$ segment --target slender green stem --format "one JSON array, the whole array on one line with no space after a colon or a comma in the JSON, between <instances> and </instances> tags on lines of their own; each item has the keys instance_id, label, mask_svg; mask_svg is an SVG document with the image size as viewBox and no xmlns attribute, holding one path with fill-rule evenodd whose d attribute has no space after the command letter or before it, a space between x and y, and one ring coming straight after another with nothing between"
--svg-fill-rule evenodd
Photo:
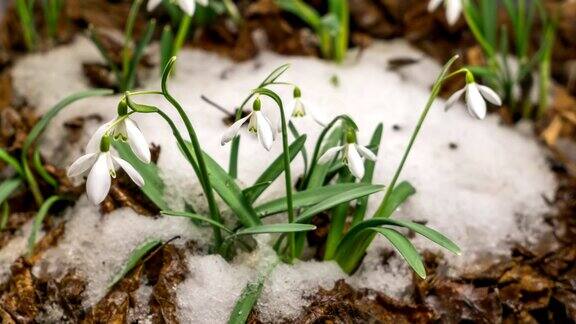
<instances>
[{"instance_id":1,"label":"slender green stem","mask_svg":"<svg viewBox=\"0 0 576 324\"><path fill-rule=\"evenodd\" d=\"M199 170L198 177L202 179L200 181L207 199L211 216L214 220L221 223L220 215L214 196L202 150L195 131L188 117L180 104L169 92L167 88L167 79L174 65L176 57L173 57L168 63L162 78L162 91L164 96L172 105L177 111L185 125L195 152ZM213 228L216 244L218 247L222 242L222 235L220 229L217 227L213 226ZM186 152L186 145L182 147Z\"/></svg>"},{"instance_id":2,"label":"slender green stem","mask_svg":"<svg viewBox=\"0 0 576 324\"><path fill-rule=\"evenodd\" d=\"M10 213L10 207L8 201L4 201L1 205L0 218L0 231L4 230L8 222L9 217Z\"/></svg>"},{"instance_id":3,"label":"slender green stem","mask_svg":"<svg viewBox=\"0 0 576 324\"><path fill-rule=\"evenodd\" d=\"M457 58L459 57L454 55L446 64L442 72L433 86L432 92L424 109L421 114L417 124L414 130L398 167L397 168L392 180L387 188L385 195L376 213L376 215L380 214L385 208L388 199L396 185L396 183L401 173L412 148L430 109L440 90L444 82L446 73Z\"/></svg>"},{"instance_id":4,"label":"slender green stem","mask_svg":"<svg viewBox=\"0 0 576 324\"><path fill-rule=\"evenodd\" d=\"M34 220L33 226L30 235L28 239L28 256L32 255L36 240L37 235L42 225L44 220L50 209L56 202L63 200L67 200L68 199L58 196L51 196L41 205L39 210Z\"/></svg>"},{"instance_id":5,"label":"slender green stem","mask_svg":"<svg viewBox=\"0 0 576 324\"><path fill-rule=\"evenodd\" d=\"M288 142L288 134L286 117L284 112L284 108L280 100L278 104L280 110L282 135L283 154L285 177L286 195L288 218L289 223L294 223L294 213L292 191L292 182L290 162L290 150ZM293 260L296 256L295 233L288 233L289 257L289 261Z\"/></svg>"}]
</instances>

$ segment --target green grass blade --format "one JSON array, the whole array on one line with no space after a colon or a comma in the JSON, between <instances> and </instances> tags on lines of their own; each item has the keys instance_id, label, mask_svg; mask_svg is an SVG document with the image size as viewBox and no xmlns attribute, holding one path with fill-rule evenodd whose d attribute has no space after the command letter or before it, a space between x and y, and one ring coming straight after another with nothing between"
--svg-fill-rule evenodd
<instances>
[{"instance_id":1,"label":"green grass blade","mask_svg":"<svg viewBox=\"0 0 576 324\"><path fill-rule=\"evenodd\" d=\"M365 188L371 186L371 185L356 183L349 183L347 184L335 184L294 193L293 198L293 203L295 209L311 206L342 192L360 188ZM263 217L287 211L286 197L283 197L263 203L255 208L257 214L261 217Z\"/></svg>"},{"instance_id":2,"label":"green grass blade","mask_svg":"<svg viewBox=\"0 0 576 324\"><path fill-rule=\"evenodd\" d=\"M90 97L110 95L114 91L107 89L93 89L89 90L78 92L67 97L59 102L50 109L40 120L33 128L28 135L25 140L23 144L22 150L24 155L28 152L31 146L37 139L41 134L47 126L48 124L60 111L76 101Z\"/></svg>"},{"instance_id":3,"label":"green grass blade","mask_svg":"<svg viewBox=\"0 0 576 324\"><path fill-rule=\"evenodd\" d=\"M303 211L300 215L296 220L298 222L309 222L313 216L319 213L329 209L343 203L376 193L383 190L384 186L380 185L365 185L365 186L336 194Z\"/></svg>"},{"instance_id":4,"label":"green grass blade","mask_svg":"<svg viewBox=\"0 0 576 324\"><path fill-rule=\"evenodd\" d=\"M9 217L10 213L10 209L9 205L7 201L5 201L1 203L0 220L0 231L4 230L8 222Z\"/></svg>"},{"instance_id":5,"label":"green grass blade","mask_svg":"<svg viewBox=\"0 0 576 324\"><path fill-rule=\"evenodd\" d=\"M44 179L44 181L51 185L51 186L56 188L59 184L57 180L49 174L47 170L44 167L41 160L41 156L39 151L37 148L35 151L34 149L33 160L33 164L37 173Z\"/></svg>"},{"instance_id":6,"label":"green grass blade","mask_svg":"<svg viewBox=\"0 0 576 324\"><path fill-rule=\"evenodd\" d=\"M145 30L144 35L138 44L130 61L127 74L126 87L122 90L127 91L132 90L135 84L136 78L137 68L144 54L146 48L152 39L156 25L155 20L150 20L147 25Z\"/></svg>"},{"instance_id":7,"label":"green grass blade","mask_svg":"<svg viewBox=\"0 0 576 324\"><path fill-rule=\"evenodd\" d=\"M245 190L247 202L253 203L268 187L272 182L282 174L284 170L283 156L281 153L268 167L258 178L250 191ZM297 156L304 146L306 139L306 135L302 135L293 142L290 146L289 153L290 151L290 162ZM258 184L268 184L264 185L255 186Z\"/></svg>"},{"instance_id":8,"label":"green grass blade","mask_svg":"<svg viewBox=\"0 0 576 324\"><path fill-rule=\"evenodd\" d=\"M457 255L461 255L461 250L455 243L445 236L439 232L424 225L404 220L392 219L388 219L389 224L404 227L409 229L427 238L440 246Z\"/></svg>"},{"instance_id":9,"label":"green grass blade","mask_svg":"<svg viewBox=\"0 0 576 324\"><path fill-rule=\"evenodd\" d=\"M388 240L397 250L407 262L410 266L422 279L426 279L426 272L421 256L411 242L399 232L393 229L376 227L377 228L369 228L369 230L373 231L382 235L388 239Z\"/></svg>"},{"instance_id":10,"label":"green grass blade","mask_svg":"<svg viewBox=\"0 0 576 324\"><path fill-rule=\"evenodd\" d=\"M162 216L163 215L189 218L198 221L205 222L218 227L229 233L233 233L233 231L224 225L210 218L206 217L193 213L189 212L167 211L161 211Z\"/></svg>"},{"instance_id":11,"label":"green grass blade","mask_svg":"<svg viewBox=\"0 0 576 324\"><path fill-rule=\"evenodd\" d=\"M7 201L10 196L22 183L22 179L20 178L12 178L2 182L0 185L0 203Z\"/></svg>"},{"instance_id":12,"label":"green grass blade","mask_svg":"<svg viewBox=\"0 0 576 324\"><path fill-rule=\"evenodd\" d=\"M162 240L153 239L142 244L134 249L130 255L126 263L121 271L115 276L114 276L109 285L108 288L112 287L128 274L131 270L137 266L141 259L153 250L158 247L162 244Z\"/></svg>"},{"instance_id":13,"label":"green grass blade","mask_svg":"<svg viewBox=\"0 0 576 324\"><path fill-rule=\"evenodd\" d=\"M42 205L39 210L34 219L34 221L30 235L28 239L28 254L32 253L36 242L36 238L39 231L42 225L44 220L50 209L55 203L59 201L64 200L64 198L57 196L52 196L46 200Z\"/></svg>"},{"instance_id":14,"label":"green grass blade","mask_svg":"<svg viewBox=\"0 0 576 324\"><path fill-rule=\"evenodd\" d=\"M317 11L312 7L303 1L299 0L276 0L276 4L283 10L291 13L297 16L317 32L320 28L321 24L321 18Z\"/></svg>"},{"instance_id":15,"label":"green grass blade","mask_svg":"<svg viewBox=\"0 0 576 324\"><path fill-rule=\"evenodd\" d=\"M113 144L122 159L123 159L130 163L140 174L143 178L145 182L144 186L141 187L142 192L161 210L167 210L168 206L164 198L164 193L165 185L159 174L159 169L157 165L153 163L143 163L132 151L127 143L115 141Z\"/></svg>"},{"instance_id":16,"label":"green grass blade","mask_svg":"<svg viewBox=\"0 0 576 324\"><path fill-rule=\"evenodd\" d=\"M23 175L23 171L21 166L18 160L10 155L8 152L1 148L0 149L0 160L4 161L6 163L14 169L19 175Z\"/></svg>"}]
</instances>

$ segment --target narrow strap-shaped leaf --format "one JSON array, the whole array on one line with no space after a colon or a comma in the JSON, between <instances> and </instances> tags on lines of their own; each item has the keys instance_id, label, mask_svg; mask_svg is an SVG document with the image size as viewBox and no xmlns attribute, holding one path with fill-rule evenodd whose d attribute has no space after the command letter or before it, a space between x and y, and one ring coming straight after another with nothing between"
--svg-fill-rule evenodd
<instances>
[{"instance_id":1,"label":"narrow strap-shaped leaf","mask_svg":"<svg viewBox=\"0 0 576 324\"><path fill-rule=\"evenodd\" d=\"M238 186L234 179L230 177L228 173L216 162L207 154L204 151L204 156L206 165L210 179L213 188L234 212L242 224L248 227L260 225L261 221L252 206L247 200ZM186 141L187 148L194 153L194 149L190 143Z\"/></svg>"},{"instance_id":2,"label":"narrow strap-shaped leaf","mask_svg":"<svg viewBox=\"0 0 576 324\"><path fill-rule=\"evenodd\" d=\"M369 187L369 185L358 183L347 183L343 184L337 184L316 188L294 193L293 198L294 209L310 206L318 203L341 192L348 191L354 189ZM255 209L257 213L260 217L263 217L283 212L287 210L286 198L284 197L269 201L257 206Z\"/></svg>"},{"instance_id":3,"label":"narrow strap-shaped leaf","mask_svg":"<svg viewBox=\"0 0 576 324\"><path fill-rule=\"evenodd\" d=\"M229 233L233 233L233 231L227 227L225 225L210 218L206 217L193 213L189 212L167 211L161 211L162 216L163 215L181 217L186 217L195 220L205 222L207 223L218 227Z\"/></svg>"},{"instance_id":4,"label":"narrow strap-shaped leaf","mask_svg":"<svg viewBox=\"0 0 576 324\"><path fill-rule=\"evenodd\" d=\"M395 230L387 228L376 227L367 229L380 234L387 238L388 240L397 250L407 262L410 266L422 279L426 279L426 272L421 256L411 242L399 232Z\"/></svg>"},{"instance_id":5,"label":"narrow strap-shaped leaf","mask_svg":"<svg viewBox=\"0 0 576 324\"><path fill-rule=\"evenodd\" d=\"M298 222L309 222L313 216L319 213L346 202L381 191L385 187L381 185L365 185L365 186L358 188L339 193L324 200L317 204L312 206L308 209L304 210L296 220Z\"/></svg>"},{"instance_id":6,"label":"narrow strap-shaped leaf","mask_svg":"<svg viewBox=\"0 0 576 324\"><path fill-rule=\"evenodd\" d=\"M425 237L439 245L445 248L449 251L457 255L461 254L460 248L452 241L441 233L424 225L409 221L405 220L393 219L388 219L389 225L395 225L407 228Z\"/></svg>"},{"instance_id":7,"label":"narrow strap-shaped leaf","mask_svg":"<svg viewBox=\"0 0 576 324\"><path fill-rule=\"evenodd\" d=\"M237 300L233 310L230 315L228 320L228 324L242 324L246 323L251 312L261 294L264 284L264 280L262 276L255 282L251 282L247 284L238 300Z\"/></svg>"},{"instance_id":8,"label":"narrow strap-shaped leaf","mask_svg":"<svg viewBox=\"0 0 576 324\"><path fill-rule=\"evenodd\" d=\"M160 42L160 48L161 62L160 71L162 72L170 59L173 55L172 50L173 48L174 36L170 25L166 25L163 30Z\"/></svg>"},{"instance_id":9,"label":"narrow strap-shaped leaf","mask_svg":"<svg viewBox=\"0 0 576 324\"><path fill-rule=\"evenodd\" d=\"M378 213L373 216L376 218L389 218L408 198L416 193L415 189L408 181L403 181L396 186L390 195L381 213Z\"/></svg>"},{"instance_id":10,"label":"narrow strap-shaped leaf","mask_svg":"<svg viewBox=\"0 0 576 324\"><path fill-rule=\"evenodd\" d=\"M268 187L271 183L283 173L284 169L283 155L282 154L276 158L268 167L258 178L255 182L254 188L247 193L246 198L248 202L253 203ZM303 147L306 140L306 134L296 139L290 146L290 160L292 161L298 154ZM265 183L269 184L267 185L256 186L256 184L263 184Z\"/></svg>"},{"instance_id":11,"label":"narrow strap-shaped leaf","mask_svg":"<svg viewBox=\"0 0 576 324\"><path fill-rule=\"evenodd\" d=\"M162 240L153 239L142 244L135 248L130 255L122 270L115 276L114 276L109 285L108 288L112 287L128 274L140 261L140 260L150 252L162 244Z\"/></svg>"},{"instance_id":12,"label":"narrow strap-shaped leaf","mask_svg":"<svg viewBox=\"0 0 576 324\"><path fill-rule=\"evenodd\" d=\"M255 226L241 229L237 231L232 236L253 235L261 234L282 233L291 233L311 231L316 229L316 226L308 224L288 223L283 224L268 224Z\"/></svg>"},{"instance_id":13,"label":"narrow strap-shaped leaf","mask_svg":"<svg viewBox=\"0 0 576 324\"><path fill-rule=\"evenodd\" d=\"M28 150L41 134L49 123L60 111L76 101L90 97L110 95L114 92L109 89L92 89L87 91L78 92L67 97L59 102L55 105L47 112L33 128L29 133L24 142L22 150L23 154L27 154Z\"/></svg>"},{"instance_id":14,"label":"narrow strap-shaped leaf","mask_svg":"<svg viewBox=\"0 0 576 324\"><path fill-rule=\"evenodd\" d=\"M10 209L9 205L7 201L5 201L0 204L1 211L0 209L0 231L4 230L8 222L8 220L10 213Z\"/></svg>"},{"instance_id":15,"label":"narrow strap-shaped leaf","mask_svg":"<svg viewBox=\"0 0 576 324\"><path fill-rule=\"evenodd\" d=\"M242 189L243 194L248 198L250 196L254 194L259 191L261 187L267 188L272 182L271 181L267 181L267 182L256 183L253 185L249 187Z\"/></svg>"},{"instance_id":16,"label":"narrow strap-shaped leaf","mask_svg":"<svg viewBox=\"0 0 576 324\"><path fill-rule=\"evenodd\" d=\"M0 185L0 203L1 203L7 200L10 196L22 183L22 179L20 178L12 178L2 182Z\"/></svg>"},{"instance_id":17,"label":"narrow strap-shaped leaf","mask_svg":"<svg viewBox=\"0 0 576 324\"><path fill-rule=\"evenodd\" d=\"M159 169L157 165L153 163L144 163L138 158L134 154L127 143L115 141L113 144L120 156L120 157L128 162L137 169L140 174L143 178L145 183L141 188L142 192L161 210L168 209L168 206L164 198L164 193L165 185L159 174Z\"/></svg>"},{"instance_id":18,"label":"narrow strap-shaped leaf","mask_svg":"<svg viewBox=\"0 0 576 324\"><path fill-rule=\"evenodd\" d=\"M34 221L30 235L28 239L28 253L31 254L34 248L36 241L37 234L42 226L43 222L51 207L57 202L64 199L62 197L56 196L52 196L46 200L41 206L39 210L34 219Z\"/></svg>"},{"instance_id":19,"label":"narrow strap-shaped leaf","mask_svg":"<svg viewBox=\"0 0 576 324\"><path fill-rule=\"evenodd\" d=\"M148 22L145 30L144 35L141 40L138 44L130 61L127 74L126 88L122 90L130 90L135 86L137 67L140 61L144 54L146 48L152 39L156 25L156 21L153 19Z\"/></svg>"}]
</instances>

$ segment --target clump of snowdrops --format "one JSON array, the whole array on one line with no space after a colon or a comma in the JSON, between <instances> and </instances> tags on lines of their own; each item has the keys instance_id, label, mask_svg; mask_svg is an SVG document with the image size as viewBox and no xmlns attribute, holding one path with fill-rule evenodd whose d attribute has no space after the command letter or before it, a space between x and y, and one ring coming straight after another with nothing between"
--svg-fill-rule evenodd
<instances>
[{"instance_id":1,"label":"clump of snowdrops","mask_svg":"<svg viewBox=\"0 0 576 324\"><path fill-rule=\"evenodd\" d=\"M175 62L175 57L168 62L163 74L161 91L126 92L119 102L117 117L101 126L89 141L85 154L70 166L68 173L71 177L87 175L87 197L96 205L105 199L118 167L122 168L128 175L161 210L163 215L185 217L212 227L213 233L212 251L230 259L238 249L252 249L254 235L276 233L277 239L273 246L281 261L291 263L302 257L303 248L306 244L306 232L316 229L311 223L314 216L326 211L330 213L329 233L323 259L336 261L345 272L352 273L357 269L368 247L376 235L382 235L391 243L420 277L424 278L426 274L421 257L413 245L399 229L408 228L456 254L460 253L458 246L439 232L418 223L392 218L393 213L417 190L407 181L398 182L404 166L429 111L445 80L463 75L467 86L454 94L447 104L448 109L460 96L465 95L468 111L474 118L483 119L486 114L486 100L494 104L500 104L500 98L492 89L477 83L471 71L465 68L449 73L450 68L457 57L452 58L445 66L434 85L431 95L416 126L391 182L386 186L371 183L383 129L382 123L376 128L369 143L359 143L357 135L359 128L350 116L340 115L325 124L308 100L305 91L292 83L279 81L289 65L278 67L249 93L237 109L236 120L222 135L221 142L223 146L231 142L230 164L227 171L204 151L190 119L179 102L170 93L167 83ZM207 215L191 211L169 211L164 201L157 171L150 163L150 155L147 140L131 117L137 114L154 114L169 125L183 155L190 164L199 180L209 207ZM279 140L283 152L263 172L256 182L241 190L236 181L241 129L247 123L247 133L257 137L260 143L267 151ZM309 155L304 146L307 136L299 133L295 125L296 119L312 115L323 130L316 143L313 154ZM137 103L136 98L145 95L161 95L175 109L186 130L184 135L175 125L175 121L160 108ZM272 200L256 203L257 199L275 179L283 175L286 190L283 196ZM300 154L306 161L305 171L297 187L293 187L291 163ZM247 307L246 297L254 302L262 287L262 279L248 287L237 307ZM214 195L219 195L236 217L236 222L229 224L224 221ZM269 98L273 109L279 110L280 122L276 126L262 110L263 98ZM374 215L366 215L369 196L385 189L385 193ZM284 213L286 217L283 223L263 224L263 218ZM292 98L281 98L274 89L279 86L293 89ZM143 251L160 243L146 244L135 251L135 256L143 256ZM245 310L236 309L232 316L247 316ZM242 112L247 109L249 113L243 117ZM195 202L188 202L192 209Z\"/></svg>"},{"instance_id":2,"label":"clump of snowdrops","mask_svg":"<svg viewBox=\"0 0 576 324\"><path fill-rule=\"evenodd\" d=\"M551 73L551 61L555 38L555 22L546 12L541 0L429 0L429 11L435 10L444 2L447 21L451 24L455 24L463 13L468 26L481 48L485 61L484 65L467 67L478 75L500 95L512 120L540 118L548 108ZM534 47L532 43L537 21L542 27L539 46ZM502 8L510 24L500 23Z\"/></svg>"}]
</instances>

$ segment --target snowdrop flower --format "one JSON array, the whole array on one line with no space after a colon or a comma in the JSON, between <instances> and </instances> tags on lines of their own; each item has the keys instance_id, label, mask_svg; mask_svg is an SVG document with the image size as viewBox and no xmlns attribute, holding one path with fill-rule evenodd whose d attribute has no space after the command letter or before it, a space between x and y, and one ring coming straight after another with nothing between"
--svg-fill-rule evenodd
<instances>
[{"instance_id":1,"label":"snowdrop flower","mask_svg":"<svg viewBox=\"0 0 576 324\"><path fill-rule=\"evenodd\" d=\"M97 129L87 145L88 149L86 150L93 152L97 150L100 144L101 139L106 135L110 135L113 139L121 141L127 142L134 153L143 163L150 163L151 159L151 155L148 143L143 134L135 122L126 115L115 118L111 121L106 123Z\"/></svg>"},{"instance_id":2,"label":"snowdrop flower","mask_svg":"<svg viewBox=\"0 0 576 324\"><path fill-rule=\"evenodd\" d=\"M252 111L245 117L237 121L232 125L229 128L223 135L221 139L221 145L224 145L236 137L240 130L242 125L249 119L248 130L250 133L257 134L259 141L265 149L269 151L271 149L274 138L274 134L273 129L269 120L261 111L261 102L259 98L255 98Z\"/></svg>"},{"instance_id":3,"label":"snowdrop flower","mask_svg":"<svg viewBox=\"0 0 576 324\"><path fill-rule=\"evenodd\" d=\"M306 101L301 98L301 91L298 87L294 87L293 98L286 106L286 110L285 113L288 119L293 118L298 118L306 116L308 114L321 126L326 127L326 122L320 118L314 110L312 105L311 105ZM278 127L279 132L281 127Z\"/></svg>"},{"instance_id":4,"label":"snowdrop flower","mask_svg":"<svg viewBox=\"0 0 576 324\"><path fill-rule=\"evenodd\" d=\"M458 20L462 12L462 0L430 0L428 7L428 11L432 12L438 8L443 1L446 10L446 19L450 25L454 25Z\"/></svg>"},{"instance_id":5,"label":"snowdrop flower","mask_svg":"<svg viewBox=\"0 0 576 324\"><path fill-rule=\"evenodd\" d=\"M335 147L329 149L319 158L318 163L325 164L331 161L338 153L342 152L342 159L344 164L348 167L350 171L356 178L361 179L363 178L365 171L363 158L373 161L376 161L377 157L372 151L365 147L356 143L356 135L354 131L349 131L346 137L347 144Z\"/></svg>"},{"instance_id":6,"label":"snowdrop flower","mask_svg":"<svg viewBox=\"0 0 576 324\"><path fill-rule=\"evenodd\" d=\"M207 6L209 0L172 0L172 2L175 2L187 15L192 16L193 16L195 11L196 3L197 2L204 6ZM147 10L150 11L154 10L162 1L163 0L149 0L147 4Z\"/></svg>"},{"instance_id":7,"label":"snowdrop flower","mask_svg":"<svg viewBox=\"0 0 576 324\"><path fill-rule=\"evenodd\" d=\"M116 169L119 165L125 171L135 184L141 187L144 185L144 180L135 168L126 161L113 155L110 150L110 136L103 136L100 141L99 148L95 151L89 151L90 147L87 147L87 153L76 160L68 169L67 173L68 177L75 177L88 174L86 185L86 190L88 198L93 204L98 205L105 199L110 189L111 183L111 177L116 178Z\"/></svg>"},{"instance_id":8,"label":"snowdrop flower","mask_svg":"<svg viewBox=\"0 0 576 324\"><path fill-rule=\"evenodd\" d=\"M470 115L478 119L484 119L487 112L486 100L499 107L502 103L500 98L496 92L490 88L486 86L478 84L474 81L473 75L468 71L466 74L466 85L464 88L457 91L447 100L445 109L448 110L460 99L464 92L466 92L465 98L467 109Z\"/></svg>"}]
</instances>

